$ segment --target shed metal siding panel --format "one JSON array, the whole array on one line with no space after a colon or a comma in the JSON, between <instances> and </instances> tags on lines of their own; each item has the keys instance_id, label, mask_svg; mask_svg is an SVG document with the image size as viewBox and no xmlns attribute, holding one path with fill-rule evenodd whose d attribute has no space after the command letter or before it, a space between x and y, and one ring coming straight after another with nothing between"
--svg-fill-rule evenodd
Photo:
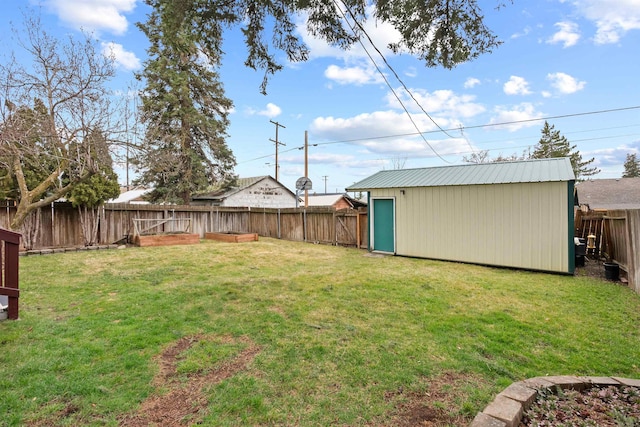
<instances>
[{"instance_id":1,"label":"shed metal siding panel","mask_svg":"<svg viewBox=\"0 0 640 427\"><path fill-rule=\"evenodd\" d=\"M569 267L567 187L567 182L549 182L545 183L527 183L411 188L404 188L404 195L397 189L371 190L372 197L384 196L396 198L396 249L398 255L421 257L564 273L571 272Z\"/></svg>"}]
</instances>

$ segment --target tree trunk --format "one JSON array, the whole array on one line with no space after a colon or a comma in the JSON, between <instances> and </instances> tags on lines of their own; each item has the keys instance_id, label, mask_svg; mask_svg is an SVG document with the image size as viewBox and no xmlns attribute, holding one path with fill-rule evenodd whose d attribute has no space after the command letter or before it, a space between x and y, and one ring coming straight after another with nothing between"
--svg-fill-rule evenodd
<instances>
[{"instance_id":1,"label":"tree trunk","mask_svg":"<svg viewBox=\"0 0 640 427\"><path fill-rule=\"evenodd\" d=\"M12 219L9 226L11 230L16 231L20 231L25 221L28 216L32 211L29 207L29 203L25 200L21 199L18 203L16 213Z\"/></svg>"},{"instance_id":2,"label":"tree trunk","mask_svg":"<svg viewBox=\"0 0 640 427\"><path fill-rule=\"evenodd\" d=\"M83 237L83 242L85 246L93 246L97 243L98 217L97 213L97 209L92 208L79 206L78 210L81 226Z\"/></svg>"},{"instance_id":3,"label":"tree trunk","mask_svg":"<svg viewBox=\"0 0 640 427\"><path fill-rule=\"evenodd\" d=\"M26 250L30 250L37 246L40 228L41 214L41 209L37 209L34 211L27 212L25 217L22 221L19 231L22 236L22 243L25 249Z\"/></svg>"}]
</instances>

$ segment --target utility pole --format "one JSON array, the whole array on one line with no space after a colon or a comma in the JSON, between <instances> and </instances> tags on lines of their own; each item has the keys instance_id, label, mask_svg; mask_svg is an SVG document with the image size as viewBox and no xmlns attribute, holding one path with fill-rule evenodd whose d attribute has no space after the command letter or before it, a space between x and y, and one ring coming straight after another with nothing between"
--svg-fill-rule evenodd
<instances>
[{"instance_id":1,"label":"utility pole","mask_svg":"<svg viewBox=\"0 0 640 427\"><path fill-rule=\"evenodd\" d=\"M274 124L276 126L275 139L275 140L271 139L269 140L275 143L275 177L276 181L279 181L279 170L278 155L278 151L279 145L286 145L286 144L279 142L278 135L278 131L279 127L286 128L285 126L280 124L280 123L270 120L270 122Z\"/></svg>"},{"instance_id":2,"label":"utility pole","mask_svg":"<svg viewBox=\"0 0 640 427\"><path fill-rule=\"evenodd\" d=\"M324 176L322 177L324 181L324 193L327 194L327 186L328 176Z\"/></svg>"},{"instance_id":3,"label":"utility pole","mask_svg":"<svg viewBox=\"0 0 640 427\"><path fill-rule=\"evenodd\" d=\"M308 133L305 129L305 136L304 141L305 139L304 152L304 166L305 168L304 175L307 179L308 177ZM305 208L308 207L308 191L309 190L305 189Z\"/></svg>"}]
</instances>

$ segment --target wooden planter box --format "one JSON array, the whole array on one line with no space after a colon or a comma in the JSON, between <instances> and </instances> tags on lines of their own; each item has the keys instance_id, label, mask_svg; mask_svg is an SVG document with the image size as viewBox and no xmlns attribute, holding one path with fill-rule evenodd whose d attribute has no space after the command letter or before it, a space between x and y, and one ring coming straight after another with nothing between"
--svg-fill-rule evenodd
<instances>
[{"instance_id":1,"label":"wooden planter box","mask_svg":"<svg viewBox=\"0 0 640 427\"><path fill-rule=\"evenodd\" d=\"M198 244L200 241L200 236L197 234L182 233L178 234L164 234L137 236L134 237L134 244L141 247L154 246L181 245Z\"/></svg>"},{"instance_id":2,"label":"wooden planter box","mask_svg":"<svg viewBox=\"0 0 640 427\"><path fill-rule=\"evenodd\" d=\"M205 239L216 240L225 242L236 243L258 241L258 233L231 233L233 232L225 233L220 233L212 232L210 233L205 233Z\"/></svg>"}]
</instances>

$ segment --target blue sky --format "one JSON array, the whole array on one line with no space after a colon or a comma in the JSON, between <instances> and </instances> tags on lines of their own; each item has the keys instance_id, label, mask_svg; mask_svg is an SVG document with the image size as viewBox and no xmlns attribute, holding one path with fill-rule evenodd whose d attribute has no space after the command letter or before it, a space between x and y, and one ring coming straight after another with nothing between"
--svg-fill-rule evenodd
<instances>
[{"instance_id":1,"label":"blue sky","mask_svg":"<svg viewBox=\"0 0 640 427\"><path fill-rule=\"evenodd\" d=\"M279 179L294 191L296 179L304 175L304 135L308 131L308 169L314 192L341 192L346 187L382 169L428 167L462 163L462 157L479 150L489 150L490 156L519 154L536 146L545 118L581 151L584 159L594 157L601 172L593 178L620 178L627 153L640 153L640 0L562 0L516 1L496 10L497 1L482 1L488 25L504 43L492 53L450 70L428 68L410 55L393 55L385 46L397 38L393 29L373 20L364 28L392 68L388 67L368 41L344 52L304 35L312 53L309 62L290 64L270 79L266 97L259 92L263 74L244 67L246 51L237 31L229 33L224 45L226 52L220 72L227 95L234 103L227 143L237 157L236 173L243 177L275 174L275 122L281 123L277 138L286 145L279 147ZM145 20L147 8L140 0L4 0L2 23L4 29L22 24L21 9L28 5L41 7L41 18L47 31L55 35L75 34L80 28L91 31L101 44L116 54L119 75L113 82L114 91L124 91L134 83L133 75L145 61L147 42L134 23ZM6 54L12 42L7 30L1 36ZM367 50L382 73L371 63Z\"/></svg>"}]
</instances>

